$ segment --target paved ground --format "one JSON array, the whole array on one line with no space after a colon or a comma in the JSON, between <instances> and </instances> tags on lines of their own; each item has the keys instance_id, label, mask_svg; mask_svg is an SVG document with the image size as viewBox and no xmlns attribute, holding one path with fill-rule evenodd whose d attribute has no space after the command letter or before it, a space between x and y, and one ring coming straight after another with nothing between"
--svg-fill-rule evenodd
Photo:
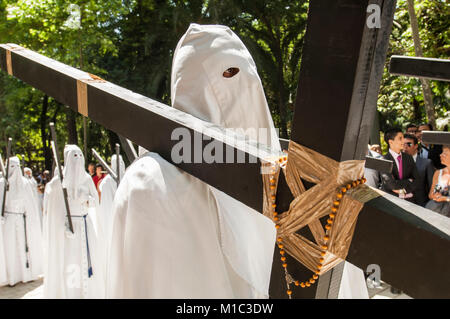
<instances>
[{"instance_id":1,"label":"paved ground","mask_svg":"<svg viewBox=\"0 0 450 319\"><path fill-rule=\"evenodd\" d=\"M0 287L0 299L43 299L43 278L39 278L41 279L32 282L26 283L19 283L13 287L6 286ZM390 286L382 282L380 287L376 288L369 289L369 295L371 299L410 299L412 298L403 293L397 294L393 294L391 291Z\"/></svg>"},{"instance_id":2,"label":"paved ground","mask_svg":"<svg viewBox=\"0 0 450 319\"><path fill-rule=\"evenodd\" d=\"M19 283L12 287L6 286L0 287L0 299L42 299L43 295L43 277L35 281L30 282L26 283Z\"/></svg>"}]
</instances>

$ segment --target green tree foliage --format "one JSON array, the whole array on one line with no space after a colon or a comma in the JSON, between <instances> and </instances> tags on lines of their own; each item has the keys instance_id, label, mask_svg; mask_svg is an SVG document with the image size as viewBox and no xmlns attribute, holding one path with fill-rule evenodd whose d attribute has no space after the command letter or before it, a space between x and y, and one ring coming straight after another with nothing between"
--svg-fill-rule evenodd
<instances>
[{"instance_id":1,"label":"green tree foliage","mask_svg":"<svg viewBox=\"0 0 450 319\"><path fill-rule=\"evenodd\" d=\"M404 127L411 122L416 123L427 122L421 85L419 79L410 77L402 77L389 74L387 66L391 55L405 55L414 56L414 49L406 0L399 0L392 30L389 50L378 101L378 109L380 113L380 124L382 131L391 126ZM424 56L438 58L450 58L450 8L448 1L436 0L415 1L415 8L417 15ZM433 95L433 101L436 111L437 124L439 129L443 129L450 124L450 89L448 82L438 81L430 81Z\"/></svg>"},{"instance_id":2,"label":"green tree foliage","mask_svg":"<svg viewBox=\"0 0 450 319\"><path fill-rule=\"evenodd\" d=\"M0 0L0 43L12 42L31 49L62 62L100 76L107 80L170 105L170 74L173 52L178 41L191 23L228 25L239 35L255 59L275 123L283 137L288 137L297 87L308 6L308 0L268 0L264 1L242 0L105 0ZM25 154L28 164L40 169L51 168L48 125L49 121L55 121L61 147L67 142L70 134L81 147L83 143L82 117L51 98L13 78L0 73L0 147L4 149L7 136L14 137L16 154ZM378 105L381 128L385 129L389 125L405 125L408 121L421 122L426 120L420 83L417 79L389 75L386 69L383 79ZM450 30L449 7L446 0L424 0L415 2L424 54L430 57L448 58L450 53L449 34ZM399 0L388 54L414 55L406 0ZM94 147L108 160L118 136L88 119L88 149ZM446 82L431 81L438 122L442 128L447 123L449 116L449 88ZM93 160L88 151L87 160ZM76 129L70 131L71 122Z\"/></svg>"}]
</instances>

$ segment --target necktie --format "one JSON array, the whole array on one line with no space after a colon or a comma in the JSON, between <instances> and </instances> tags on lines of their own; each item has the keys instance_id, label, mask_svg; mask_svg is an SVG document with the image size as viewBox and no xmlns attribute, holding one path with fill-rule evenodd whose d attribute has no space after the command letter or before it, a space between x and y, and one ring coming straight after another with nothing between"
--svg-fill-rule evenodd
<instances>
[{"instance_id":1,"label":"necktie","mask_svg":"<svg viewBox=\"0 0 450 319\"><path fill-rule=\"evenodd\" d=\"M401 180L403 176L402 167L402 158L401 153L397 158L398 162L399 178Z\"/></svg>"}]
</instances>

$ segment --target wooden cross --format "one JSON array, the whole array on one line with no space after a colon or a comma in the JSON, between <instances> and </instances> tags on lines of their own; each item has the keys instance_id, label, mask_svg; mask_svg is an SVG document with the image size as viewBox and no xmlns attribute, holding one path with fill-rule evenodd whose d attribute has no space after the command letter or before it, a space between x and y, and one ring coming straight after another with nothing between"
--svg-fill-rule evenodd
<instances>
[{"instance_id":1,"label":"wooden cross","mask_svg":"<svg viewBox=\"0 0 450 319\"><path fill-rule=\"evenodd\" d=\"M183 170L233 197L261 213L263 206L263 184L261 176L261 164L265 159L278 155L263 146L244 140L235 145L230 144L223 129L148 98L15 45L0 45L0 68L118 134L149 150L159 153L165 159ZM395 0L311 0L309 10L298 90L292 129L291 140L337 161L364 159L375 114L377 97L384 67L396 2ZM450 298L450 278L441 272L450 268L450 221L423 208L386 194L367 202L359 215L351 245L346 260L365 270L370 263L380 265L381 279L413 297L422 298ZM192 134L203 134L202 147L213 141L222 142L228 150L246 155L246 163L173 163L171 156L172 147L178 142L170 138L173 130L182 126ZM318 285L293 291L296 298L336 298L342 263L320 277ZM286 285L279 259L275 254L269 294L274 298L286 298ZM277 207L286 212L293 197L282 176L278 184ZM288 256L291 273L300 279L309 277L312 272ZM379 8L379 27L367 22L373 13L369 8ZM305 227L299 233L314 240Z\"/></svg>"}]
</instances>

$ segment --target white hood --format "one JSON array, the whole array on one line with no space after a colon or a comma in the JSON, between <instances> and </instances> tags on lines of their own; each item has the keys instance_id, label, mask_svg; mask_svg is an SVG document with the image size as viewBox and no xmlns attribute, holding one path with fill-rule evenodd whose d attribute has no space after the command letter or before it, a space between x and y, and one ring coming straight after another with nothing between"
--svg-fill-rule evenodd
<instances>
[{"instance_id":1,"label":"white hood","mask_svg":"<svg viewBox=\"0 0 450 319\"><path fill-rule=\"evenodd\" d=\"M18 191L22 185L23 181L23 177L20 165L20 160L15 155L14 157L10 157L9 162L8 180L10 187L10 192L14 193Z\"/></svg>"},{"instance_id":2,"label":"white hood","mask_svg":"<svg viewBox=\"0 0 450 319\"><path fill-rule=\"evenodd\" d=\"M64 149L64 155L63 186L67 188L68 196L71 198L76 198L79 196L80 186L82 186L88 176L87 172L85 170L85 161L82 152L78 146L74 145L67 144Z\"/></svg>"},{"instance_id":3,"label":"white hood","mask_svg":"<svg viewBox=\"0 0 450 319\"><path fill-rule=\"evenodd\" d=\"M271 130L262 142L280 151L279 143L261 82L257 72L256 66L248 50L235 33L227 27L218 25L205 25L191 24L185 34L180 40L174 52L171 80L171 98L173 107L201 119L226 128L246 130L250 128L257 129L266 128ZM230 68L238 68L239 72L231 77L224 77L223 72ZM249 132L247 136L255 140L259 140L255 133Z\"/></svg>"}]
</instances>

